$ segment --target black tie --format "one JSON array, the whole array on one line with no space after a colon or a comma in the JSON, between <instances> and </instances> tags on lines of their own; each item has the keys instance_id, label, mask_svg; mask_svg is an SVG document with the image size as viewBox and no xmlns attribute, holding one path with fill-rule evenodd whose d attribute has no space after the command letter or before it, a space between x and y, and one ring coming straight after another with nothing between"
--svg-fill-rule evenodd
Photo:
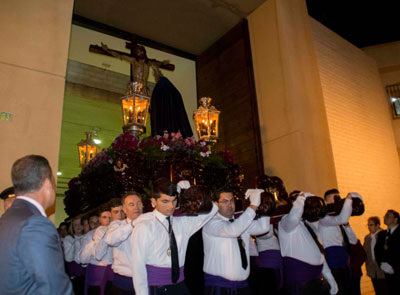
<instances>
[{"instance_id":1,"label":"black tie","mask_svg":"<svg viewBox=\"0 0 400 295\"><path fill-rule=\"evenodd\" d=\"M349 253L350 247L350 245L349 240L344 228L344 225L341 225L339 226L343 237L343 243L342 243L343 245L347 250Z\"/></svg>"},{"instance_id":2,"label":"black tie","mask_svg":"<svg viewBox=\"0 0 400 295\"><path fill-rule=\"evenodd\" d=\"M168 220L169 225L170 243L171 255L172 275L172 282L175 283L178 281L180 274L179 269L179 265L178 250L176 241L174 233L171 224L170 218L169 215L166 219Z\"/></svg>"},{"instance_id":3,"label":"black tie","mask_svg":"<svg viewBox=\"0 0 400 295\"><path fill-rule=\"evenodd\" d=\"M241 258L243 270L244 269L246 270L248 265L247 258L244 246L244 243L240 236L236 238L237 239L240 251ZM234 219L230 219L229 222L234 222Z\"/></svg>"}]
</instances>

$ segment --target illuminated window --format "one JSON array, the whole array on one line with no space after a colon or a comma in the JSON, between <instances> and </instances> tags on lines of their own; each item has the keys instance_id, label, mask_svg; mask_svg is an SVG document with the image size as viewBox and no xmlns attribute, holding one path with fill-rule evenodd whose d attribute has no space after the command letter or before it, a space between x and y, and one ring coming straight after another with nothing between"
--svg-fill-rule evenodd
<instances>
[{"instance_id":1,"label":"illuminated window","mask_svg":"<svg viewBox=\"0 0 400 295\"><path fill-rule=\"evenodd\" d=\"M386 86L386 90L389 97L393 112L394 118L400 118L400 83L396 84Z\"/></svg>"}]
</instances>

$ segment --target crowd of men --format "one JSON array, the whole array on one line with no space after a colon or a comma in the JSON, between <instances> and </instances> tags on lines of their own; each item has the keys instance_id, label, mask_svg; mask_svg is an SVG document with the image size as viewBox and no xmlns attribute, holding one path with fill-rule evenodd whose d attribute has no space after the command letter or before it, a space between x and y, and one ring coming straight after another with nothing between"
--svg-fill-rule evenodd
<instances>
[{"instance_id":1,"label":"crowd of men","mask_svg":"<svg viewBox=\"0 0 400 295\"><path fill-rule=\"evenodd\" d=\"M223 295L238 294L360 294L361 265L366 261L367 273L371 278L377 294L400 294L400 246L399 213L389 209L384 218L386 230L381 229L379 217L368 218L369 234L362 245L349 224L354 198L362 198L358 193L349 193L339 214L317 218L304 214L305 203L312 194L300 192L294 194L294 201L290 212L273 225L269 216L256 216L263 190L259 189L246 190L246 197L251 203L239 216L235 214L235 200L232 190L226 186L212 193L208 187L199 185L191 186L186 180L175 184L163 177L153 182L151 203L153 212L143 213L142 197L136 192L128 192L120 198L111 200L96 213L85 218L77 217L68 224L62 223L57 231L44 212L53 205L55 200L55 186L53 174L48 161L40 156L30 155L17 160L12 167L11 175L16 197L14 202L0 219L0 252L2 256L0 267L0 294L207 294ZM213 206L209 212L195 216L183 216L175 214L180 193L213 199ZM325 203L333 203L339 194L335 188L325 193ZM194 269L200 260L200 273ZM187 253L188 248L196 249Z\"/></svg>"}]
</instances>

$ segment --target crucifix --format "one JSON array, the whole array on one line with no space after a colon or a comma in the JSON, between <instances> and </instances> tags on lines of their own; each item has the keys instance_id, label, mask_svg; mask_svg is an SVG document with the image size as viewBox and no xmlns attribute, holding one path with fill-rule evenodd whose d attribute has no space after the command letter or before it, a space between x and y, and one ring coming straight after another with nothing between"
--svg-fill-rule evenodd
<instances>
[{"instance_id":1,"label":"crucifix","mask_svg":"<svg viewBox=\"0 0 400 295\"><path fill-rule=\"evenodd\" d=\"M153 70L156 81L163 76L159 68L172 71L176 68L173 64L170 64L168 60L160 61L153 59L148 58L144 47L137 44L133 35L132 42L126 42L126 48L131 49L131 54L129 54L115 50L109 49L106 44L101 43L101 46L95 45L90 45L89 52L98 53L104 55L111 56L127 61L131 64L131 81L137 83L142 86L142 93L148 95L149 95L149 91L147 85L147 81L149 76L149 72L150 66Z\"/></svg>"}]
</instances>

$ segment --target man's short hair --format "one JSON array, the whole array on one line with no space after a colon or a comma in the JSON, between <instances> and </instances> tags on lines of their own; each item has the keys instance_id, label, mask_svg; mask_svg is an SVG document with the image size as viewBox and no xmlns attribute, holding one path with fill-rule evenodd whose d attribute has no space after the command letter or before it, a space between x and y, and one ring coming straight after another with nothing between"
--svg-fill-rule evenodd
<instances>
[{"instance_id":1,"label":"man's short hair","mask_svg":"<svg viewBox=\"0 0 400 295\"><path fill-rule=\"evenodd\" d=\"M300 190L292 190L294 191L290 192L288 196L290 200L295 201L297 197L301 192Z\"/></svg>"},{"instance_id":2,"label":"man's short hair","mask_svg":"<svg viewBox=\"0 0 400 295\"><path fill-rule=\"evenodd\" d=\"M68 223L66 222L62 222L60 223L58 228L61 228L62 226L66 226L67 230L68 228Z\"/></svg>"},{"instance_id":3,"label":"man's short hair","mask_svg":"<svg viewBox=\"0 0 400 295\"><path fill-rule=\"evenodd\" d=\"M98 219L99 215L98 212L94 212L90 214L89 214L87 218L88 220L88 221L93 217L97 217ZM83 222L83 219L82 220Z\"/></svg>"},{"instance_id":4,"label":"man's short hair","mask_svg":"<svg viewBox=\"0 0 400 295\"><path fill-rule=\"evenodd\" d=\"M120 200L120 204L123 205L124 205L125 199L129 196L134 195L132 196L136 196L139 197L142 201L142 198L140 194L138 192L134 191L129 191L125 192L122 196ZM118 207L117 205L116 207Z\"/></svg>"},{"instance_id":5,"label":"man's short hair","mask_svg":"<svg viewBox=\"0 0 400 295\"><path fill-rule=\"evenodd\" d=\"M232 193L233 195L233 188L227 185L224 186L215 190L213 194L212 195L212 200L214 201L218 201L222 193Z\"/></svg>"},{"instance_id":6,"label":"man's short hair","mask_svg":"<svg viewBox=\"0 0 400 295\"><path fill-rule=\"evenodd\" d=\"M51 168L47 159L42 156L36 155L29 155L15 161L12 167L11 174L12 181L16 195L20 195L34 192L40 189L47 178L53 183L52 178L53 177Z\"/></svg>"},{"instance_id":7,"label":"man's short hair","mask_svg":"<svg viewBox=\"0 0 400 295\"><path fill-rule=\"evenodd\" d=\"M374 223L374 224L379 226L381 224L380 221L379 217L375 216L370 217L368 218L368 222L370 221Z\"/></svg>"},{"instance_id":8,"label":"man's short hair","mask_svg":"<svg viewBox=\"0 0 400 295\"><path fill-rule=\"evenodd\" d=\"M399 212L396 211L392 209L390 209L386 212L388 213L392 213L394 216L394 218L397 218L397 224L399 224L400 220L399 216Z\"/></svg>"},{"instance_id":9,"label":"man's short hair","mask_svg":"<svg viewBox=\"0 0 400 295\"><path fill-rule=\"evenodd\" d=\"M121 199L122 198L115 198L111 199L108 203L108 204L111 210L112 207L113 208L119 207L122 206Z\"/></svg>"},{"instance_id":10,"label":"man's short hair","mask_svg":"<svg viewBox=\"0 0 400 295\"><path fill-rule=\"evenodd\" d=\"M340 194L338 190L339 189L334 188L333 189L327 190L324 195L324 199L326 199L327 196L331 194Z\"/></svg>"},{"instance_id":11,"label":"man's short hair","mask_svg":"<svg viewBox=\"0 0 400 295\"><path fill-rule=\"evenodd\" d=\"M108 204L104 204L101 206L100 207L98 211L98 216L99 216L104 212L108 212L106 211L110 212L110 206Z\"/></svg>"},{"instance_id":12,"label":"man's short hair","mask_svg":"<svg viewBox=\"0 0 400 295\"><path fill-rule=\"evenodd\" d=\"M160 198L161 193L169 196L173 196L177 197L178 196L177 185L171 182L166 178L164 177L160 177L162 178L159 178L155 181L153 183L152 198L156 199Z\"/></svg>"}]
</instances>

